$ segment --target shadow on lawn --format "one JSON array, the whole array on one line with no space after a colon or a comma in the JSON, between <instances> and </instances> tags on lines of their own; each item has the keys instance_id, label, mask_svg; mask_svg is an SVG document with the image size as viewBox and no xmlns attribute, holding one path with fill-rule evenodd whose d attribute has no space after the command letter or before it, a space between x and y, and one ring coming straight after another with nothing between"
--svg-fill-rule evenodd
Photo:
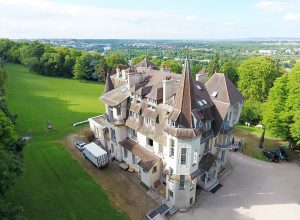
<instances>
[{"instance_id":1,"label":"shadow on lawn","mask_svg":"<svg viewBox=\"0 0 300 220\"><path fill-rule=\"evenodd\" d=\"M25 171L19 179L16 185L7 197L7 200L15 204L23 206L25 210L24 215L29 218L34 219L98 219L100 212L103 219L126 219L125 215L119 212L109 200L107 195L78 164L58 141L62 140L67 135L78 130L78 128L72 126L74 122L85 120L89 117L95 116L100 113L90 111L82 112L77 112L70 110L70 102L51 97L47 97L34 95L28 95L26 90L24 99L20 93L14 100L7 100L10 106L12 111L18 114L17 123L17 130L20 135L30 135L32 137L25 149ZM53 130L47 131L46 124L49 119L53 125Z\"/></svg>"}]
</instances>

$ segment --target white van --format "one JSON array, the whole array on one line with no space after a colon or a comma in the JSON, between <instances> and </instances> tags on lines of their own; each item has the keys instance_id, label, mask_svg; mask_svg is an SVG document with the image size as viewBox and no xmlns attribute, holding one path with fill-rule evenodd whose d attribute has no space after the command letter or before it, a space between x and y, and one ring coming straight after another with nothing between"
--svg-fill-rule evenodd
<instances>
[{"instance_id":1,"label":"white van","mask_svg":"<svg viewBox=\"0 0 300 220\"><path fill-rule=\"evenodd\" d=\"M104 150L99 146L92 142L84 146L83 153L87 159L89 159L93 164L99 168L106 167L108 164L108 155L106 151Z\"/></svg>"}]
</instances>

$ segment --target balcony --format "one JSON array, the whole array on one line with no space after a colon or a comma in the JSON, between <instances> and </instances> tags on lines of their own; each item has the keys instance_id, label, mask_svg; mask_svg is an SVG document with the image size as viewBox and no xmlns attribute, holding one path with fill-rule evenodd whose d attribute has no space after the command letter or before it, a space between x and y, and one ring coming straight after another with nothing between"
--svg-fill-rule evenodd
<instances>
[{"instance_id":1,"label":"balcony","mask_svg":"<svg viewBox=\"0 0 300 220\"><path fill-rule=\"evenodd\" d=\"M227 142L227 143L216 144L217 147L221 149L227 149L231 146L231 142Z\"/></svg>"},{"instance_id":2,"label":"balcony","mask_svg":"<svg viewBox=\"0 0 300 220\"><path fill-rule=\"evenodd\" d=\"M220 130L221 135L222 134L225 134L233 130L233 127L229 125L229 123L224 121L224 122Z\"/></svg>"}]
</instances>

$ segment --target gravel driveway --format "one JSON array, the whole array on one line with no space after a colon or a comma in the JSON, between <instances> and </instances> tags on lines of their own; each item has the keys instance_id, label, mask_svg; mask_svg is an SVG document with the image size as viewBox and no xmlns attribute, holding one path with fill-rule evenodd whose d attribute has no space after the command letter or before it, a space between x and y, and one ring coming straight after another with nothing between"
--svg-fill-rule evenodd
<instances>
[{"instance_id":1,"label":"gravel driveway","mask_svg":"<svg viewBox=\"0 0 300 220\"><path fill-rule=\"evenodd\" d=\"M257 160L246 156L240 153L229 152L228 156L233 168L231 173L222 181L223 187L214 194L207 192L203 193L198 199L194 208L186 213L178 213L171 219L184 219L227 220L243 219L248 220L277 220L281 219L292 220L300 220L300 164L291 162L285 163L284 162L276 164Z\"/></svg>"}]
</instances>

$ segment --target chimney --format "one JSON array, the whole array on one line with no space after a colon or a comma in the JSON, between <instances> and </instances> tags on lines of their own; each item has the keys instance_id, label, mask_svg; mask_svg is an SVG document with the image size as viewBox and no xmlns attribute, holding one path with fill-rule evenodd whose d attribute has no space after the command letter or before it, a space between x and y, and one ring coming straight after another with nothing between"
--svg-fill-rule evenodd
<instances>
[{"instance_id":1,"label":"chimney","mask_svg":"<svg viewBox=\"0 0 300 220\"><path fill-rule=\"evenodd\" d=\"M118 66L116 69L117 77L120 78L120 73L121 75L120 69Z\"/></svg>"},{"instance_id":2,"label":"chimney","mask_svg":"<svg viewBox=\"0 0 300 220\"><path fill-rule=\"evenodd\" d=\"M196 75L196 81L198 81L204 83L206 82L208 78L208 74L203 72L198 71L200 72L197 74Z\"/></svg>"},{"instance_id":3,"label":"chimney","mask_svg":"<svg viewBox=\"0 0 300 220\"><path fill-rule=\"evenodd\" d=\"M128 73L127 84L129 90L132 86L140 83L143 82L144 78L144 75L141 73L130 73L129 75Z\"/></svg>"},{"instance_id":4,"label":"chimney","mask_svg":"<svg viewBox=\"0 0 300 220\"><path fill-rule=\"evenodd\" d=\"M175 80L170 78L171 77L167 77L166 79L162 81L163 83L163 104L165 104L168 99L174 95L174 89L176 85L176 81Z\"/></svg>"}]
</instances>

